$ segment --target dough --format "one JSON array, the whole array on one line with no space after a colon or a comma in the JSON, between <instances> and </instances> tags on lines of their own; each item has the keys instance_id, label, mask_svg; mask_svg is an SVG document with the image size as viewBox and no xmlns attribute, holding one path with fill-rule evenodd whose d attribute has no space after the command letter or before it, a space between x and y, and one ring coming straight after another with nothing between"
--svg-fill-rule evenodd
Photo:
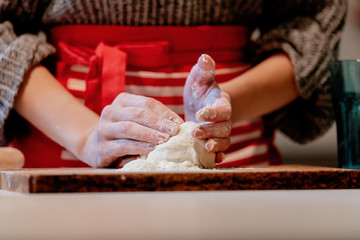
<instances>
[{"instance_id":1,"label":"dough","mask_svg":"<svg viewBox=\"0 0 360 240\"><path fill-rule=\"evenodd\" d=\"M147 155L144 155L139 158L124 165L125 166L121 169L127 171L177 171L198 170L204 168L215 168L215 153L210 153L204 148L205 140L198 139L191 136L191 131L198 125L193 122L185 122L180 127L180 131L177 135L172 137L166 142L157 146L154 150Z\"/></svg>"}]
</instances>

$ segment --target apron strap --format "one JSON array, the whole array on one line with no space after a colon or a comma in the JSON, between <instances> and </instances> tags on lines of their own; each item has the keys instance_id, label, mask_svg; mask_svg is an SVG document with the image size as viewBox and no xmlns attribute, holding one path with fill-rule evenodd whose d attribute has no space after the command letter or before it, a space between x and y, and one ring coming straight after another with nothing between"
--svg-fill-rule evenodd
<instances>
[{"instance_id":1,"label":"apron strap","mask_svg":"<svg viewBox=\"0 0 360 240\"><path fill-rule=\"evenodd\" d=\"M168 52L169 46L168 42L164 41L139 42L133 43L124 43L111 46L101 41L94 50L85 46L78 46L72 45L63 41L58 41L58 53L60 57L57 68L57 76L59 80L68 90L73 91L69 83L76 81L84 81L84 84L77 84L76 91L82 92L85 105L99 114L106 105L111 104L117 95L125 90L125 78L127 66L140 69L147 69L163 67L169 65L169 56ZM74 66L88 67L84 76L79 79L74 79L70 69Z\"/></svg>"}]
</instances>

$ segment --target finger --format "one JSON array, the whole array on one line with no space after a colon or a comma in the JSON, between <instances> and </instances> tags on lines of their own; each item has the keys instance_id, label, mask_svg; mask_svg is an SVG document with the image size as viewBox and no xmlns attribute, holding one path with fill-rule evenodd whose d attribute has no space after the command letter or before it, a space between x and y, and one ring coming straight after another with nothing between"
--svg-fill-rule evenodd
<instances>
[{"instance_id":1,"label":"finger","mask_svg":"<svg viewBox=\"0 0 360 240\"><path fill-rule=\"evenodd\" d=\"M160 102L155 99L148 97L126 93L125 92L120 94L119 94L114 101L114 104L119 106L122 107L139 107L147 109L156 113L162 117L178 124L182 124L184 122L181 117L166 106Z\"/></svg>"},{"instance_id":2,"label":"finger","mask_svg":"<svg viewBox=\"0 0 360 240\"><path fill-rule=\"evenodd\" d=\"M120 168L122 167L127 163L138 158L140 156L138 155L127 155L120 157L114 160L111 164L106 167L107 168Z\"/></svg>"},{"instance_id":3,"label":"finger","mask_svg":"<svg viewBox=\"0 0 360 240\"><path fill-rule=\"evenodd\" d=\"M195 128L194 128L192 132L192 136L203 139L215 137L218 138L224 138L229 136L231 131L231 121L225 121L227 122L212 123L199 125Z\"/></svg>"},{"instance_id":4,"label":"finger","mask_svg":"<svg viewBox=\"0 0 360 240\"><path fill-rule=\"evenodd\" d=\"M144 142L127 139L120 139L116 140L110 141L107 143L109 144L108 148L112 155L120 157L122 157L126 155L138 155L147 154L154 150L156 145L151 143Z\"/></svg>"},{"instance_id":5,"label":"finger","mask_svg":"<svg viewBox=\"0 0 360 240\"><path fill-rule=\"evenodd\" d=\"M217 152L216 155L215 161L216 163L220 163L224 160L225 160L226 155L222 152Z\"/></svg>"},{"instance_id":6,"label":"finger","mask_svg":"<svg viewBox=\"0 0 360 240\"><path fill-rule=\"evenodd\" d=\"M205 144L205 149L209 152L215 152L224 151L228 149L230 145L230 138L211 138L207 140Z\"/></svg>"},{"instance_id":7,"label":"finger","mask_svg":"<svg viewBox=\"0 0 360 240\"><path fill-rule=\"evenodd\" d=\"M205 85L210 82L213 82L215 73L215 62L210 56L206 54L202 54L198 59L197 63L192 71L193 76L195 81L199 83L201 85Z\"/></svg>"},{"instance_id":8,"label":"finger","mask_svg":"<svg viewBox=\"0 0 360 240\"><path fill-rule=\"evenodd\" d=\"M104 150L102 153L103 158L110 156L118 158L123 157L127 155L137 155L146 154L150 153L154 149L156 145L151 143L144 142L127 139L120 139L116 140L108 141L105 145Z\"/></svg>"},{"instance_id":9,"label":"finger","mask_svg":"<svg viewBox=\"0 0 360 240\"><path fill-rule=\"evenodd\" d=\"M101 152L100 154L99 161L96 166L99 167L105 167L112 166L116 165L117 160L127 155L132 155L147 154L154 150L155 146L154 144L143 142L126 139L116 140L108 141L103 144L101 148Z\"/></svg>"},{"instance_id":10,"label":"finger","mask_svg":"<svg viewBox=\"0 0 360 240\"><path fill-rule=\"evenodd\" d=\"M113 140L118 139L128 139L151 143L158 144L162 142L166 142L170 137L170 135L141 125L133 122L125 121L117 122L109 124L102 129L102 133L104 138Z\"/></svg>"},{"instance_id":11,"label":"finger","mask_svg":"<svg viewBox=\"0 0 360 240\"><path fill-rule=\"evenodd\" d=\"M229 96L225 93L223 91L222 93L220 89L213 89L211 95L208 96L207 99L206 107L199 110L196 114L196 119L199 121L209 121L214 122L225 121L230 120L232 112L232 109ZM210 99L214 97L214 100ZM213 96L216 95L218 96Z\"/></svg>"},{"instance_id":12,"label":"finger","mask_svg":"<svg viewBox=\"0 0 360 240\"><path fill-rule=\"evenodd\" d=\"M214 79L215 73L215 63L211 58L211 57L205 54L204 54L199 57L197 64L194 65L189 74L187 78L185 89L189 89L192 91L190 92L184 92L184 95L192 94L186 97L186 98L190 99L188 98L198 99L206 93L209 87L215 83Z\"/></svg>"},{"instance_id":13,"label":"finger","mask_svg":"<svg viewBox=\"0 0 360 240\"><path fill-rule=\"evenodd\" d=\"M124 107L118 108L110 107L103 110L103 114L107 116L105 117L113 122L129 121L137 123L144 126L166 133L170 134L172 136L176 135L180 130L180 125L172 121L162 117L152 111L144 108L136 107Z\"/></svg>"},{"instance_id":14,"label":"finger","mask_svg":"<svg viewBox=\"0 0 360 240\"><path fill-rule=\"evenodd\" d=\"M126 164L132 161L137 159L140 156L138 155L127 155L123 157L122 157L117 160L117 165L116 163L115 168L121 168Z\"/></svg>"},{"instance_id":15,"label":"finger","mask_svg":"<svg viewBox=\"0 0 360 240\"><path fill-rule=\"evenodd\" d=\"M231 108L229 108L225 106L218 106L216 107L210 108L208 107L200 109L196 114L196 119L201 122L217 122L230 120L232 112Z\"/></svg>"}]
</instances>

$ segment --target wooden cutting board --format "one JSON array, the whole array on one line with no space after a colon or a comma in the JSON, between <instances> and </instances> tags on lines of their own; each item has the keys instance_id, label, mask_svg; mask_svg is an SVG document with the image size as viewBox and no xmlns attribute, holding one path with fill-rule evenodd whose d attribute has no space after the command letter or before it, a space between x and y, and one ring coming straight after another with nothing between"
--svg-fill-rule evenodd
<instances>
[{"instance_id":1,"label":"wooden cutting board","mask_svg":"<svg viewBox=\"0 0 360 240\"><path fill-rule=\"evenodd\" d=\"M249 168L241 168L221 170L206 170L194 172L153 172L139 173L123 172L116 169L93 169L89 168L55 169L31 169L9 170L0 170L1 177L0 182L1 189L6 190L27 193L72 192L102 192L125 191L181 191L204 190L234 190L287 189L341 189L360 188L360 170L350 170L335 168L310 166L288 165L283 165L279 166L273 166Z\"/></svg>"}]
</instances>

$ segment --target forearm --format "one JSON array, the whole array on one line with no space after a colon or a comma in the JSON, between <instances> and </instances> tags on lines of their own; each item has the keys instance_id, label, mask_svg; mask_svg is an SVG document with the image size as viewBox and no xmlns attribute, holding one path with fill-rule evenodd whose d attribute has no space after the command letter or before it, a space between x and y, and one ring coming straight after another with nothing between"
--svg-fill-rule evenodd
<instances>
[{"instance_id":1,"label":"forearm","mask_svg":"<svg viewBox=\"0 0 360 240\"><path fill-rule=\"evenodd\" d=\"M22 85L15 102L15 110L36 127L46 134L50 138L70 151L79 158L81 158L84 145L89 132L95 128L99 119L98 115L87 108L83 105L60 85L50 72L44 66L37 66L29 71Z\"/></svg>"},{"instance_id":2,"label":"forearm","mask_svg":"<svg viewBox=\"0 0 360 240\"><path fill-rule=\"evenodd\" d=\"M259 64L250 69L243 74L227 82L220 84L220 88L230 95L232 106L232 121L235 122L265 115L274 111L288 104L299 96L294 78L294 73L292 65L289 58L284 54L277 54L268 58Z\"/></svg>"}]
</instances>

